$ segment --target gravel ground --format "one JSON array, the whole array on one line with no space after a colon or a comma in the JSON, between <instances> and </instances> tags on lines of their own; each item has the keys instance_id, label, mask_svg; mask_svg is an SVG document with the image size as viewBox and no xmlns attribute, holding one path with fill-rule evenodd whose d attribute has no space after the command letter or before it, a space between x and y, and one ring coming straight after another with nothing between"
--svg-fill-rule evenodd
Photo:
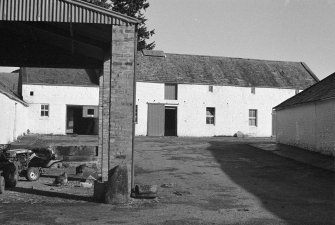
<instances>
[{"instance_id":1,"label":"gravel ground","mask_svg":"<svg viewBox=\"0 0 335 225\"><path fill-rule=\"evenodd\" d=\"M265 151L249 145L257 143L271 143L271 139L244 139L223 137L207 138L178 138L170 137L158 138L140 137L136 139L135 172L135 180L137 184L158 184L158 198L149 200L132 199L128 204L114 206L96 203L92 201L92 188L78 187L80 179L71 179L68 185L58 187L52 185L54 176L63 172L64 168L54 170L52 174L43 177L37 182L20 181L18 187L8 191L0 197L0 224L162 224L166 225L195 224L311 224L321 225L335 224L334 215L335 210L334 191L334 173L276 155L269 151ZM70 175L72 168L67 168Z\"/></svg>"}]
</instances>

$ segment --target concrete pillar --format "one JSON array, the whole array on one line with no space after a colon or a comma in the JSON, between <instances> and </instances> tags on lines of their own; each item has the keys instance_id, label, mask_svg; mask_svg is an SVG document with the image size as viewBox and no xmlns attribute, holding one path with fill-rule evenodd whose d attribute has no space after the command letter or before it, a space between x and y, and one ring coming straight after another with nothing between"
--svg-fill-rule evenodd
<instances>
[{"instance_id":1,"label":"concrete pillar","mask_svg":"<svg viewBox=\"0 0 335 225\"><path fill-rule=\"evenodd\" d=\"M132 136L133 96L134 66L135 30L135 26L113 26L113 36L109 52L106 50L103 68L103 75L100 79L99 114L99 150L101 157L101 166L102 180L105 184L105 193L104 200L108 203L118 203L125 202L130 195L131 168L132 154Z\"/></svg>"}]
</instances>

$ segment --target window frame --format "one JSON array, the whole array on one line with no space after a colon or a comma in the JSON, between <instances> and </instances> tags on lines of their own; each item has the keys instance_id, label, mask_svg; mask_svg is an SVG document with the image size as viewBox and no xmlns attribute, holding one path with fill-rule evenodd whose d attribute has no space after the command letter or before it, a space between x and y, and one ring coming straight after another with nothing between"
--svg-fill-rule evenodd
<instances>
[{"instance_id":1,"label":"window frame","mask_svg":"<svg viewBox=\"0 0 335 225\"><path fill-rule=\"evenodd\" d=\"M47 117L51 116L50 115L50 105L45 103L46 104L42 103L44 104L41 104L40 111L40 116L44 118Z\"/></svg>"},{"instance_id":2,"label":"window frame","mask_svg":"<svg viewBox=\"0 0 335 225\"><path fill-rule=\"evenodd\" d=\"M211 125L215 125L215 107L206 107L206 124ZM209 111L213 110L212 113ZM208 111L209 113L209 114L207 113Z\"/></svg>"},{"instance_id":3,"label":"window frame","mask_svg":"<svg viewBox=\"0 0 335 225\"><path fill-rule=\"evenodd\" d=\"M249 109L249 126L252 127L257 127L258 125L258 110L256 109ZM254 115L252 115L253 113L254 111Z\"/></svg>"}]
</instances>

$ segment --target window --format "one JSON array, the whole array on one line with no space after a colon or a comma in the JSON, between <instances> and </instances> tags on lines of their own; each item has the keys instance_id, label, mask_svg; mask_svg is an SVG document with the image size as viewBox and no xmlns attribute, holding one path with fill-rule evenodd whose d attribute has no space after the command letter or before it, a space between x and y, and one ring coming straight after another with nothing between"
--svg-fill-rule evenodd
<instances>
[{"instance_id":1,"label":"window","mask_svg":"<svg viewBox=\"0 0 335 225\"><path fill-rule=\"evenodd\" d=\"M49 117L49 105L47 104L42 104L41 107L41 116L44 117Z\"/></svg>"},{"instance_id":2,"label":"window","mask_svg":"<svg viewBox=\"0 0 335 225\"><path fill-rule=\"evenodd\" d=\"M257 126L257 110L255 109L249 109L249 126Z\"/></svg>"},{"instance_id":3,"label":"window","mask_svg":"<svg viewBox=\"0 0 335 225\"><path fill-rule=\"evenodd\" d=\"M95 112L94 109L87 109L87 115L90 116L94 116Z\"/></svg>"},{"instance_id":4,"label":"window","mask_svg":"<svg viewBox=\"0 0 335 225\"><path fill-rule=\"evenodd\" d=\"M30 96L33 96L34 94L34 92L32 91L30 91Z\"/></svg>"},{"instance_id":5,"label":"window","mask_svg":"<svg viewBox=\"0 0 335 225\"><path fill-rule=\"evenodd\" d=\"M170 100L177 100L177 84L165 84L165 99Z\"/></svg>"},{"instance_id":6,"label":"window","mask_svg":"<svg viewBox=\"0 0 335 225\"><path fill-rule=\"evenodd\" d=\"M255 94L255 87L251 87L251 93L254 94Z\"/></svg>"},{"instance_id":7,"label":"window","mask_svg":"<svg viewBox=\"0 0 335 225\"><path fill-rule=\"evenodd\" d=\"M135 123L138 123L138 105L136 105L135 108L135 112L134 119Z\"/></svg>"},{"instance_id":8,"label":"window","mask_svg":"<svg viewBox=\"0 0 335 225\"><path fill-rule=\"evenodd\" d=\"M213 124L214 126L215 122L215 108L211 107L207 107L206 110L206 124Z\"/></svg>"},{"instance_id":9,"label":"window","mask_svg":"<svg viewBox=\"0 0 335 225\"><path fill-rule=\"evenodd\" d=\"M298 94L299 93L299 89L295 89L295 94Z\"/></svg>"},{"instance_id":10,"label":"window","mask_svg":"<svg viewBox=\"0 0 335 225\"><path fill-rule=\"evenodd\" d=\"M209 86L209 92L213 92L213 86Z\"/></svg>"}]
</instances>

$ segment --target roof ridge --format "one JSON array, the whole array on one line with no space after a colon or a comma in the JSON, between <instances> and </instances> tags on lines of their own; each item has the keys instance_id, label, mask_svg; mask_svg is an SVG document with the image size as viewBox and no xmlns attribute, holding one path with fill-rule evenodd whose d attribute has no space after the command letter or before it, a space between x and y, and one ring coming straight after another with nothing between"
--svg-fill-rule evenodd
<instances>
[{"instance_id":1,"label":"roof ridge","mask_svg":"<svg viewBox=\"0 0 335 225\"><path fill-rule=\"evenodd\" d=\"M305 103L317 101L315 100L308 101L297 103L295 103L285 106L285 102L286 103L290 101L295 98L299 97L307 92L311 89L317 87L321 85L327 81L334 76L335 79L335 72L318 82L312 85L301 92L297 94L286 100L278 105L272 108L274 109L278 109L285 108L291 106Z\"/></svg>"},{"instance_id":2,"label":"roof ridge","mask_svg":"<svg viewBox=\"0 0 335 225\"><path fill-rule=\"evenodd\" d=\"M305 62L296 61L292 61L276 60L263 59L247 58L236 57L222 56L217 56L205 55L189 54L173 53L164 53L167 55L173 55L190 56L198 56L202 57L219 58L223 58L234 59L251 60L259 61L276 62L280 62L297 63L303 63Z\"/></svg>"}]
</instances>

